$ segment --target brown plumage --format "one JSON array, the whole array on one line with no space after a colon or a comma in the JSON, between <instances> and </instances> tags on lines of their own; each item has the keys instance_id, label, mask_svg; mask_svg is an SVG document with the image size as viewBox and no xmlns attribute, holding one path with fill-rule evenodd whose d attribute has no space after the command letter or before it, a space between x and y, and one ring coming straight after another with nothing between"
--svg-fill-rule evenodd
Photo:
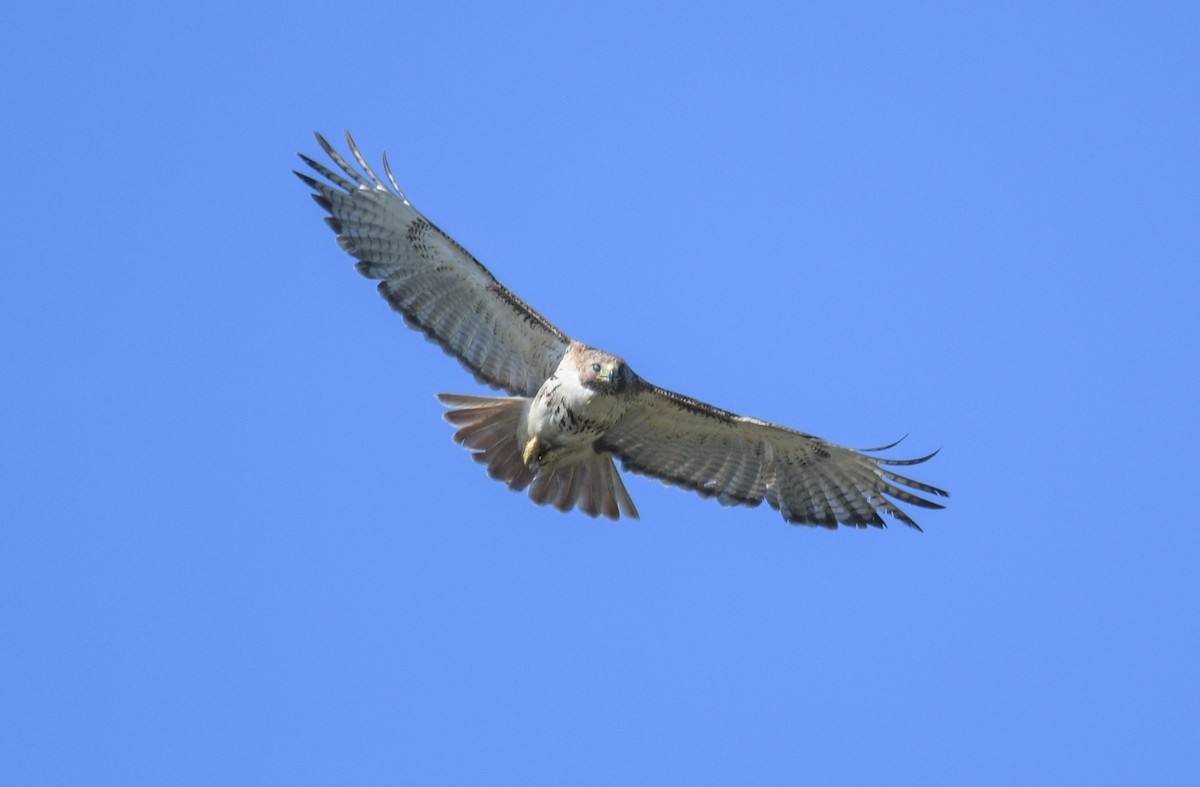
<instances>
[{"instance_id":1,"label":"brown plumage","mask_svg":"<svg viewBox=\"0 0 1200 787\"><path fill-rule=\"evenodd\" d=\"M947 492L896 473L887 468L923 463L937 453L909 460L886 459L830 443L814 436L723 410L650 384L634 373L623 359L571 339L505 287L469 253L420 214L403 195L384 157L387 185L373 172L347 133L349 147L360 169L353 168L318 134L317 140L342 173L300 155L323 180L296 173L314 192L341 247L356 259L360 274L380 280L379 291L408 322L453 355L482 382L510 393L509 398L439 394L449 409L444 418L459 429L454 436L496 478L515 490L527 490L533 502L610 518L639 516L613 461L619 457L624 468L716 499L723 504L756 506L765 500L793 524L884 526L883 514L916 528L916 524L895 502L936 509L944 506L920 495L947 496Z\"/></svg>"}]
</instances>

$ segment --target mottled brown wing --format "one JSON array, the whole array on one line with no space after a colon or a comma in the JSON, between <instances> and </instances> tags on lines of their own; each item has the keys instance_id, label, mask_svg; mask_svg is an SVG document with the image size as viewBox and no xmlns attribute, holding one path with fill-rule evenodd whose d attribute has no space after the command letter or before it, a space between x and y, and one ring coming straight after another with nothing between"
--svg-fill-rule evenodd
<instances>
[{"instance_id":1,"label":"mottled brown wing","mask_svg":"<svg viewBox=\"0 0 1200 787\"><path fill-rule=\"evenodd\" d=\"M482 382L515 395L532 396L556 368L571 339L501 284L464 249L420 214L401 192L384 157L384 165L391 189L373 172L347 133L350 150L363 172L350 166L319 133L316 140L349 179L303 155L299 157L328 182L295 172L314 191L313 198L330 214L326 221L336 234L339 246L358 260L356 267L366 277L380 280L379 291L408 322L455 357Z\"/></svg>"},{"instance_id":2,"label":"mottled brown wing","mask_svg":"<svg viewBox=\"0 0 1200 787\"><path fill-rule=\"evenodd\" d=\"M624 468L715 498L724 504L756 506L764 500L780 511L787 522L835 528L839 524L857 526L885 526L881 513L920 530L917 524L890 499L926 508L944 508L940 504L917 495L901 486L938 496L948 496L945 491L891 472L886 466L919 464L935 454L911 460L886 459L872 456L761 420L734 414L638 380L624 418L604 435L600 447L620 457Z\"/></svg>"}]
</instances>

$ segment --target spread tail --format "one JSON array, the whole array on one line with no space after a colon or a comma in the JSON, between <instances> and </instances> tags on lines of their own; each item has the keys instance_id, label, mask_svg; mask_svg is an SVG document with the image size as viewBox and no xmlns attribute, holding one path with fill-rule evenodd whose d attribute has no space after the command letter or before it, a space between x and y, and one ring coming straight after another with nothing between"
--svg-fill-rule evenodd
<instances>
[{"instance_id":1,"label":"spread tail","mask_svg":"<svg viewBox=\"0 0 1200 787\"><path fill-rule=\"evenodd\" d=\"M565 512L577 507L591 517L602 515L616 521L621 514L636 519L638 514L610 454L596 453L585 460L556 466L548 470L531 469L522 458L523 446L518 435L531 400L523 397L482 397L439 393L438 399L450 409L444 415L445 420L459 428L454 437L454 441L470 450L475 461L487 466L488 474L515 490L529 489L529 496L536 504L549 504Z\"/></svg>"}]
</instances>

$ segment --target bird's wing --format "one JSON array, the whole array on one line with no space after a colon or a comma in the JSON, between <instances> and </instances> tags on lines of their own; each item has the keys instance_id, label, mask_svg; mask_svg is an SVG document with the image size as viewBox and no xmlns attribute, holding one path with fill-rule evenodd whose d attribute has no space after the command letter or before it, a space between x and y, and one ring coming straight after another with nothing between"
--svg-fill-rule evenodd
<instances>
[{"instance_id":1,"label":"bird's wing","mask_svg":"<svg viewBox=\"0 0 1200 787\"><path fill-rule=\"evenodd\" d=\"M726 505L757 505L765 500L790 522L834 528L839 524L857 526L885 526L881 513L920 530L919 526L892 500L927 508L944 508L939 504L913 493L910 489L936 496L948 496L945 491L891 472L886 466L911 465L926 461L936 453L916 459L901 460L876 457L767 422L734 414L638 380L623 418L602 437L598 447L619 456L624 468L719 500Z\"/></svg>"},{"instance_id":2,"label":"bird's wing","mask_svg":"<svg viewBox=\"0 0 1200 787\"><path fill-rule=\"evenodd\" d=\"M350 150L362 171L348 164L319 133L316 139L346 177L301 154L301 159L325 180L295 172L314 191L313 198L330 214L326 221L336 234L339 246L358 260L356 267L366 277L380 280L379 291L405 320L462 362L480 381L515 395L532 396L555 370L571 339L510 291L464 249L415 210L396 183L385 156L384 167L391 189L373 172L347 133Z\"/></svg>"}]
</instances>

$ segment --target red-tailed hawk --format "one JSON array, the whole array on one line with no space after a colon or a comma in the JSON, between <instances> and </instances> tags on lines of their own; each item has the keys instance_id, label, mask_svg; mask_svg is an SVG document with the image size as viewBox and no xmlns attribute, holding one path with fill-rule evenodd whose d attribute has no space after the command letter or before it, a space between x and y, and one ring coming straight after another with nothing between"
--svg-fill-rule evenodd
<instances>
[{"instance_id":1,"label":"red-tailed hawk","mask_svg":"<svg viewBox=\"0 0 1200 787\"><path fill-rule=\"evenodd\" d=\"M619 457L624 468L719 500L722 504L756 506L765 500L789 522L834 528L838 525L885 526L882 513L917 529L917 525L893 500L927 508L944 507L909 490L945 497L947 492L890 471L887 466L916 465L934 456L903 460L870 456L776 424L735 414L653 385L636 375L621 358L571 339L508 289L465 250L417 211L402 193L384 156L384 167L391 189L374 173L347 133L350 149L362 171L350 166L319 133L316 139L346 177L301 154L303 161L328 182L295 172L313 191L341 248L358 260L357 271L380 282L379 291L405 320L456 357L479 381L512 394L501 398L441 394L446 420L459 428L454 436L492 476L515 490L527 489L533 502L613 518L639 516L613 461Z\"/></svg>"}]
</instances>

